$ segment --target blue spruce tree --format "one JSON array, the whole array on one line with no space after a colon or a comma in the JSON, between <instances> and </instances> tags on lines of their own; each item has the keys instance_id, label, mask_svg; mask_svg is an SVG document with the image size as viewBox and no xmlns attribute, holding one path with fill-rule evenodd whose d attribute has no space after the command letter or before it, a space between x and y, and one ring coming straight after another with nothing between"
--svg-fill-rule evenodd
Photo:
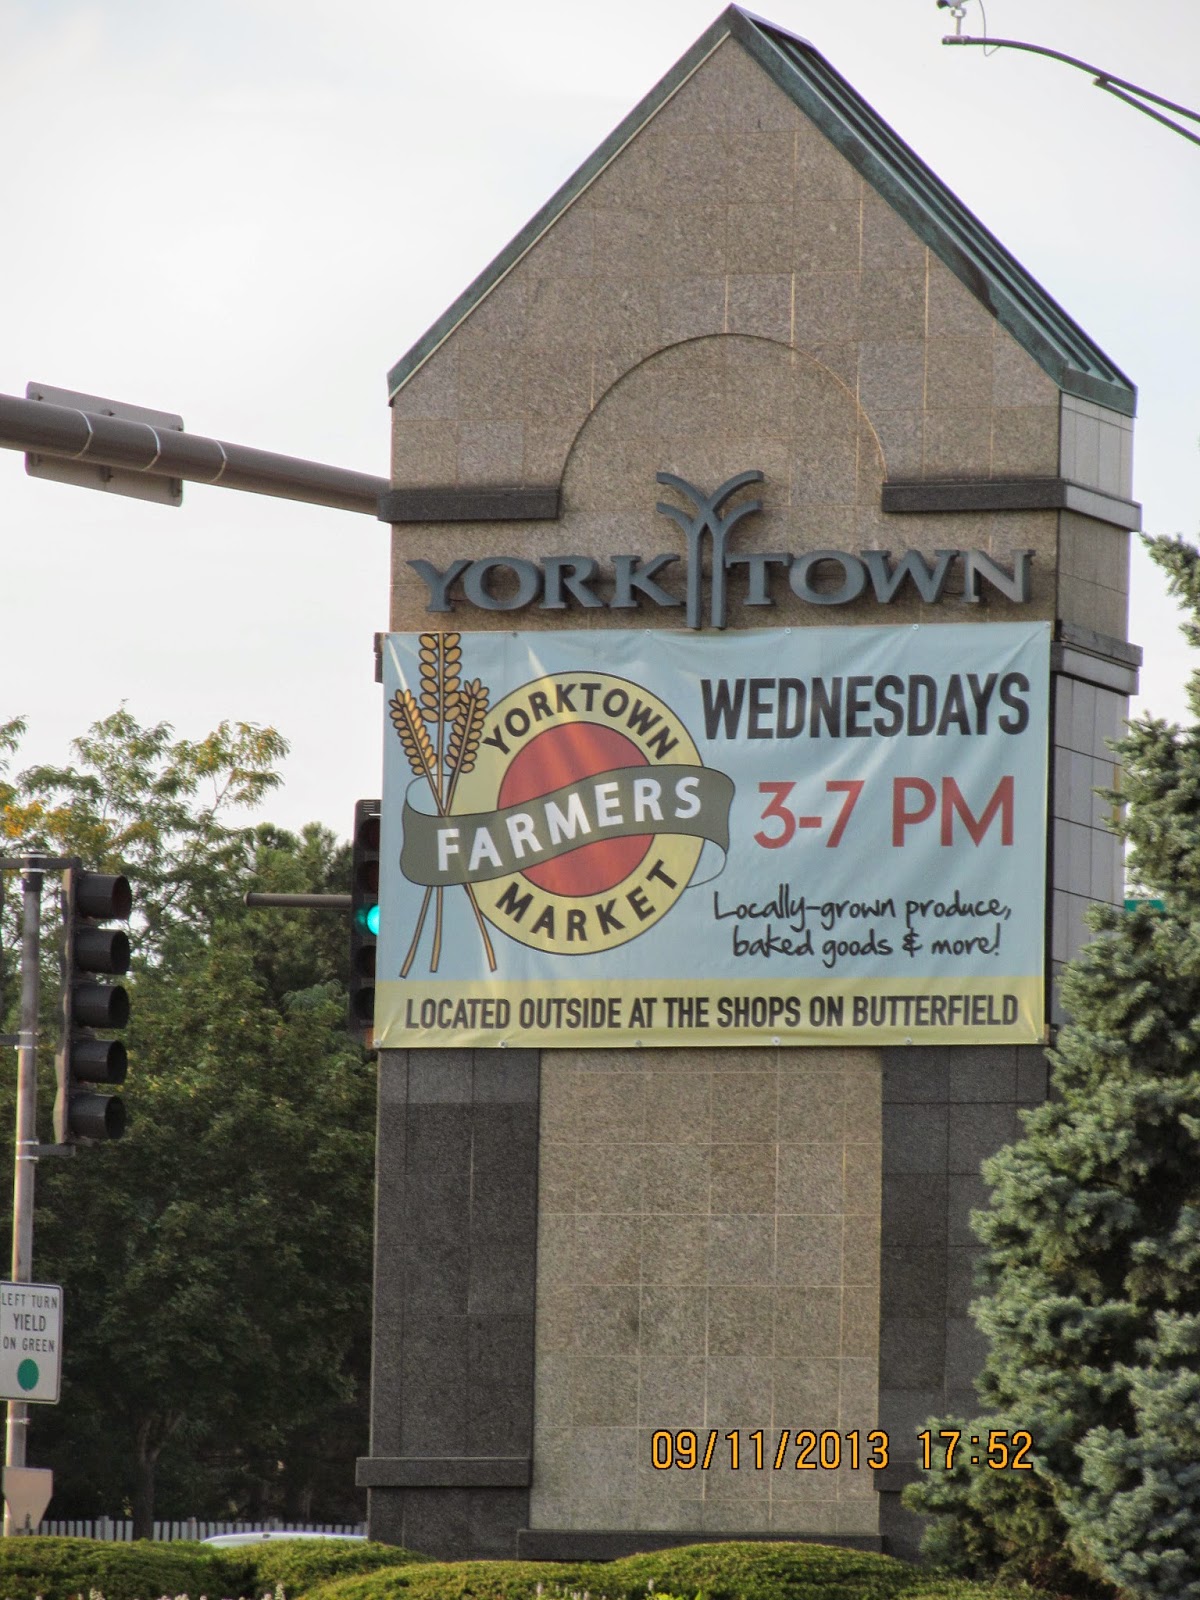
<instances>
[{"instance_id":1,"label":"blue spruce tree","mask_svg":"<svg viewBox=\"0 0 1200 1600\"><path fill-rule=\"evenodd\" d=\"M1120 830L1129 844L1128 869L1141 894L1164 902L1127 913L1107 907L1091 913L1096 937L1067 971L1061 991L1070 1020L1053 1050L1051 1100L1025 1116L1025 1137L985 1164L991 1207L973 1219L984 1249L975 1319L991 1343L978 1388L983 1416L961 1424L967 1435L1022 1428L1033 1436L1034 1472L985 1472L964 1465L909 1489L909 1506L933 1518L926 1550L958 1571L1017 1574L1083 1595L1105 1591L1104 1580L1137 1599L1200 1600L1200 678L1196 673L1187 688L1190 725L1180 728L1150 717L1134 721L1118 747L1123 769ZM1155 539L1147 544L1186 610L1185 635L1200 648L1200 553L1182 540Z\"/></svg>"}]
</instances>

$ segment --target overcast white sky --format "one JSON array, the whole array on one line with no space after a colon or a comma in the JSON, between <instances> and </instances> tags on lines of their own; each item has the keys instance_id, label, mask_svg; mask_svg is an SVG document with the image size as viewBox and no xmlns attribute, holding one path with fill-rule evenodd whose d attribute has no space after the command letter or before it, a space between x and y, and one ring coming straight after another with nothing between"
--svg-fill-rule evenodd
<instances>
[{"instance_id":1,"label":"overcast white sky","mask_svg":"<svg viewBox=\"0 0 1200 1600\"><path fill-rule=\"evenodd\" d=\"M0 0L0 392L22 394L29 379L180 413L191 431L386 475L386 370L715 17L717 0L615 0L571 6L540 0L468 0L424 6L398 0ZM292 743L285 788L266 813L292 827L315 817L347 834L355 798L379 793L381 705L373 680L372 633L387 623L387 529L368 518L189 484L180 511L25 478L20 454L0 451L4 610L0 652L0 714L30 717L23 761L66 760L69 739L124 700L142 722L165 718L194 738L225 717L276 725ZM759 0L766 16L815 43L1140 385L1135 484L1150 530L1197 534L1200 513L1200 151L1094 88L1086 76L1037 58L941 48L951 19L930 0ZM1062 49L1192 106L1200 105L1200 6L1193 0L989 0L990 32ZM1177 716L1188 659L1160 579L1138 553L1130 636L1147 650L1142 705ZM966 28L981 32L979 0L970 0Z\"/></svg>"}]
</instances>

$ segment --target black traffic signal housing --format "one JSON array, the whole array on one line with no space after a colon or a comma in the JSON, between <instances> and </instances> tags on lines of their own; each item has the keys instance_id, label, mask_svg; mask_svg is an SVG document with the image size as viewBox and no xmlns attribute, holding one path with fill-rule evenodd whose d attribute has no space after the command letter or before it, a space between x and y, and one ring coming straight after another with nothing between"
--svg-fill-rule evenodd
<instances>
[{"instance_id":1,"label":"black traffic signal housing","mask_svg":"<svg viewBox=\"0 0 1200 1600\"><path fill-rule=\"evenodd\" d=\"M96 1037L93 1028L110 1033L127 1026L130 1002L124 986L97 981L100 976L121 976L130 968L130 943L125 930L103 926L108 921L129 919L132 903L130 884L124 876L89 872L74 864L63 872L61 968L61 1042L56 1062L57 1090L54 1115L55 1140L62 1145L119 1139L125 1130L125 1105L117 1094L98 1092L98 1085L120 1085L126 1078L127 1054L122 1040Z\"/></svg>"},{"instance_id":2,"label":"black traffic signal housing","mask_svg":"<svg viewBox=\"0 0 1200 1600\"><path fill-rule=\"evenodd\" d=\"M349 1024L351 1031L362 1033L370 1039L374 1024L376 948L379 925L379 886L381 801L376 798L356 801L352 845L352 872L350 926Z\"/></svg>"}]
</instances>

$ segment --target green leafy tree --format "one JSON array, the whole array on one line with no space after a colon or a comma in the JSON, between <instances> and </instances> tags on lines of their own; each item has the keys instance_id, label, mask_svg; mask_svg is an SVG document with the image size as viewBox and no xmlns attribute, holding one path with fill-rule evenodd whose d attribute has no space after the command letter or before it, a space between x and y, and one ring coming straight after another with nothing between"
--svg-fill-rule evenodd
<instances>
[{"instance_id":1,"label":"green leafy tree","mask_svg":"<svg viewBox=\"0 0 1200 1600\"><path fill-rule=\"evenodd\" d=\"M124 870L136 885L138 912L137 950L142 967L160 960L171 938L187 931L203 939L216 912L236 904L252 866L254 830L231 822L231 813L257 806L282 782L275 767L287 752L287 744L274 729L225 722L200 742L174 738L170 723L141 727L124 707L72 742L73 760L67 767L39 766L23 771L6 796L2 789L4 833L13 849L79 856L92 870ZM25 725L21 720L0 727L0 754L13 752Z\"/></svg>"},{"instance_id":2,"label":"green leafy tree","mask_svg":"<svg viewBox=\"0 0 1200 1600\"><path fill-rule=\"evenodd\" d=\"M154 1515L321 1515L325 1521L358 1516L352 1460L366 1445L374 1072L345 1029L345 919L334 914L246 911L245 890L332 891L348 886L348 850L316 825L297 836L271 827L237 827L230 815L270 793L285 745L274 731L225 724L199 743L175 739L167 724L142 729L124 709L77 740L71 767L29 769L0 792L9 849L79 855L91 869L126 871L136 897L127 1138L39 1168L35 1236L35 1270L66 1289L63 1403L35 1414L30 1457L55 1467L58 1514L90 1515L130 1506L138 1532L147 1533ZM48 1095L53 1075L48 1053L41 1074Z\"/></svg>"},{"instance_id":3,"label":"green leafy tree","mask_svg":"<svg viewBox=\"0 0 1200 1600\"><path fill-rule=\"evenodd\" d=\"M936 1518L928 1549L962 1571L1000 1568L1083 1590L1097 1573L1130 1596L1192 1600L1200 1595L1200 673L1188 685L1189 725L1179 728L1149 716L1133 722L1121 743L1123 822L1131 874L1143 893L1165 899L1165 911L1098 908L1091 915L1097 936L1067 971L1062 992L1070 1020L1052 1053L1053 1097L1025 1117L1025 1136L984 1165L992 1204L973 1220L985 1248L976 1320L991 1342L979 1388L984 1415L962 1426L968 1431L1023 1428L1033 1435L1036 1472L1008 1475L965 1470L909 1490L909 1505ZM1185 635L1200 647L1200 552L1179 539L1147 541L1186 610Z\"/></svg>"}]
</instances>

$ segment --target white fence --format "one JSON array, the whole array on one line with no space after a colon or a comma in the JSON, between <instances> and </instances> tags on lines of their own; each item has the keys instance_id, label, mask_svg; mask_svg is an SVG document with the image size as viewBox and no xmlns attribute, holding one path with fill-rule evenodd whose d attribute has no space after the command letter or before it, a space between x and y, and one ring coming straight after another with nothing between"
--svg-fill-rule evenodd
<instances>
[{"instance_id":1,"label":"white fence","mask_svg":"<svg viewBox=\"0 0 1200 1600\"><path fill-rule=\"evenodd\" d=\"M192 1518L178 1521L154 1521L152 1538L156 1540L202 1540L212 1535L256 1531L266 1528L276 1532L319 1532L347 1535L363 1535L367 1532L365 1523L351 1524L285 1523L273 1518L261 1523L250 1522L212 1521ZM101 1540L129 1541L133 1539L133 1524L130 1519L102 1518L91 1520L44 1520L35 1531L38 1535L83 1537Z\"/></svg>"}]
</instances>

